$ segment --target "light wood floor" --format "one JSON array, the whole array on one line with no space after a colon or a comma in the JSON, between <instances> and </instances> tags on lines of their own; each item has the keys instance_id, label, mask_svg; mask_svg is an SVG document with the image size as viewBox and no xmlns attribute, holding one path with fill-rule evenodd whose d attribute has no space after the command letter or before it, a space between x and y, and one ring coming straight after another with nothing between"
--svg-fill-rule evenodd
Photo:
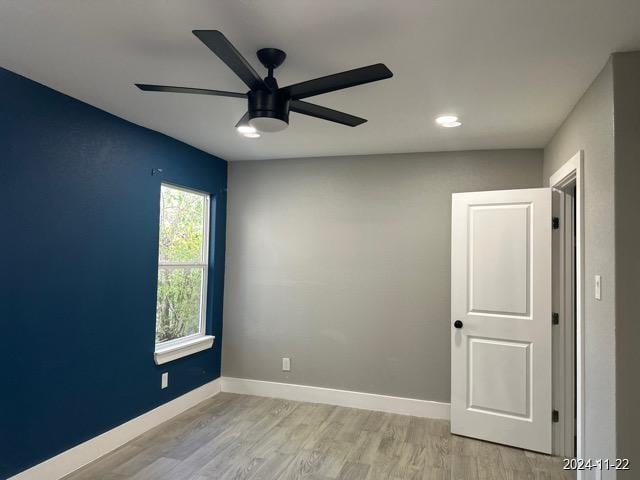
<instances>
[{"instance_id":1,"label":"light wood floor","mask_svg":"<svg viewBox=\"0 0 640 480\"><path fill-rule=\"evenodd\" d=\"M221 393L67 477L66 480L185 480L241 480L301 479L326 480L330 479L449 480L563 480L573 478L562 472L560 459L451 435L447 421L428 419L324 405L240 395Z\"/></svg>"}]
</instances>

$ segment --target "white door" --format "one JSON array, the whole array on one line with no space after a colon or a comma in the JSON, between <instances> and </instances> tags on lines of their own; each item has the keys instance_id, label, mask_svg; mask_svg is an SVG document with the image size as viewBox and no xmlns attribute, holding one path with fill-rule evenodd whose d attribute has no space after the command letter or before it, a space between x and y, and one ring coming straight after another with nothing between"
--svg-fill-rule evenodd
<instances>
[{"instance_id":1,"label":"white door","mask_svg":"<svg viewBox=\"0 0 640 480\"><path fill-rule=\"evenodd\" d=\"M552 433L552 374L551 325L552 200L550 188L452 194L452 306L451 333L452 367L451 429L453 433L551 454Z\"/></svg>"}]
</instances>

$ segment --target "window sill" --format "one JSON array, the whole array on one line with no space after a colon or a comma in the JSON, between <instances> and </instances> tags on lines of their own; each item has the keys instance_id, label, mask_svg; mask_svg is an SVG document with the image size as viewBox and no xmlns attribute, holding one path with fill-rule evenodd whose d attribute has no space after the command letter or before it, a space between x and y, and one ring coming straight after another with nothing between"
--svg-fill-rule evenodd
<instances>
[{"instance_id":1,"label":"window sill","mask_svg":"<svg viewBox=\"0 0 640 480\"><path fill-rule=\"evenodd\" d=\"M208 349L212 348L215 337L210 335L206 335L191 339L185 340L185 341L165 346L156 347L154 355L155 364L159 365Z\"/></svg>"}]
</instances>

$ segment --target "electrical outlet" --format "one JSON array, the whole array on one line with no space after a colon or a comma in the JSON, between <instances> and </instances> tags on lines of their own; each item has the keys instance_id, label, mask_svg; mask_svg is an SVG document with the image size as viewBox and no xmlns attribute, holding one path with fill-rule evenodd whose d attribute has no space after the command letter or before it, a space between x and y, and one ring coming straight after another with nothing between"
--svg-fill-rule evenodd
<instances>
[{"instance_id":1,"label":"electrical outlet","mask_svg":"<svg viewBox=\"0 0 640 480\"><path fill-rule=\"evenodd\" d=\"M168 372L163 372L161 378L161 389L164 389L168 387Z\"/></svg>"},{"instance_id":2,"label":"electrical outlet","mask_svg":"<svg viewBox=\"0 0 640 480\"><path fill-rule=\"evenodd\" d=\"M283 357L282 360L282 371L290 371L291 369L291 362L289 357Z\"/></svg>"}]
</instances>

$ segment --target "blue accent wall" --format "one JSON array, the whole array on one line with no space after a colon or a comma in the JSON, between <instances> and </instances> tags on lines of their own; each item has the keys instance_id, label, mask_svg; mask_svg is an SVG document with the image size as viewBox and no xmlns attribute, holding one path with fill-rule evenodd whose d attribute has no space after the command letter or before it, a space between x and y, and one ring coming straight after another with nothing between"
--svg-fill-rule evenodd
<instances>
[{"instance_id":1,"label":"blue accent wall","mask_svg":"<svg viewBox=\"0 0 640 480\"><path fill-rule=\"evenodd\" d=\"M220 376L224 268L227 162L160 134L136 125L0 68L0 372L0 478L6 478L72 447ZM211 264L208 297L207 330L216 337L214 348L161 366L154 365L154 350L160 184L164 181L212 193ZM161 372L169 371L169 388L160 390ZM162 169L162 173L152 175L152 169Z\"/></svg>"}]
</instances>

